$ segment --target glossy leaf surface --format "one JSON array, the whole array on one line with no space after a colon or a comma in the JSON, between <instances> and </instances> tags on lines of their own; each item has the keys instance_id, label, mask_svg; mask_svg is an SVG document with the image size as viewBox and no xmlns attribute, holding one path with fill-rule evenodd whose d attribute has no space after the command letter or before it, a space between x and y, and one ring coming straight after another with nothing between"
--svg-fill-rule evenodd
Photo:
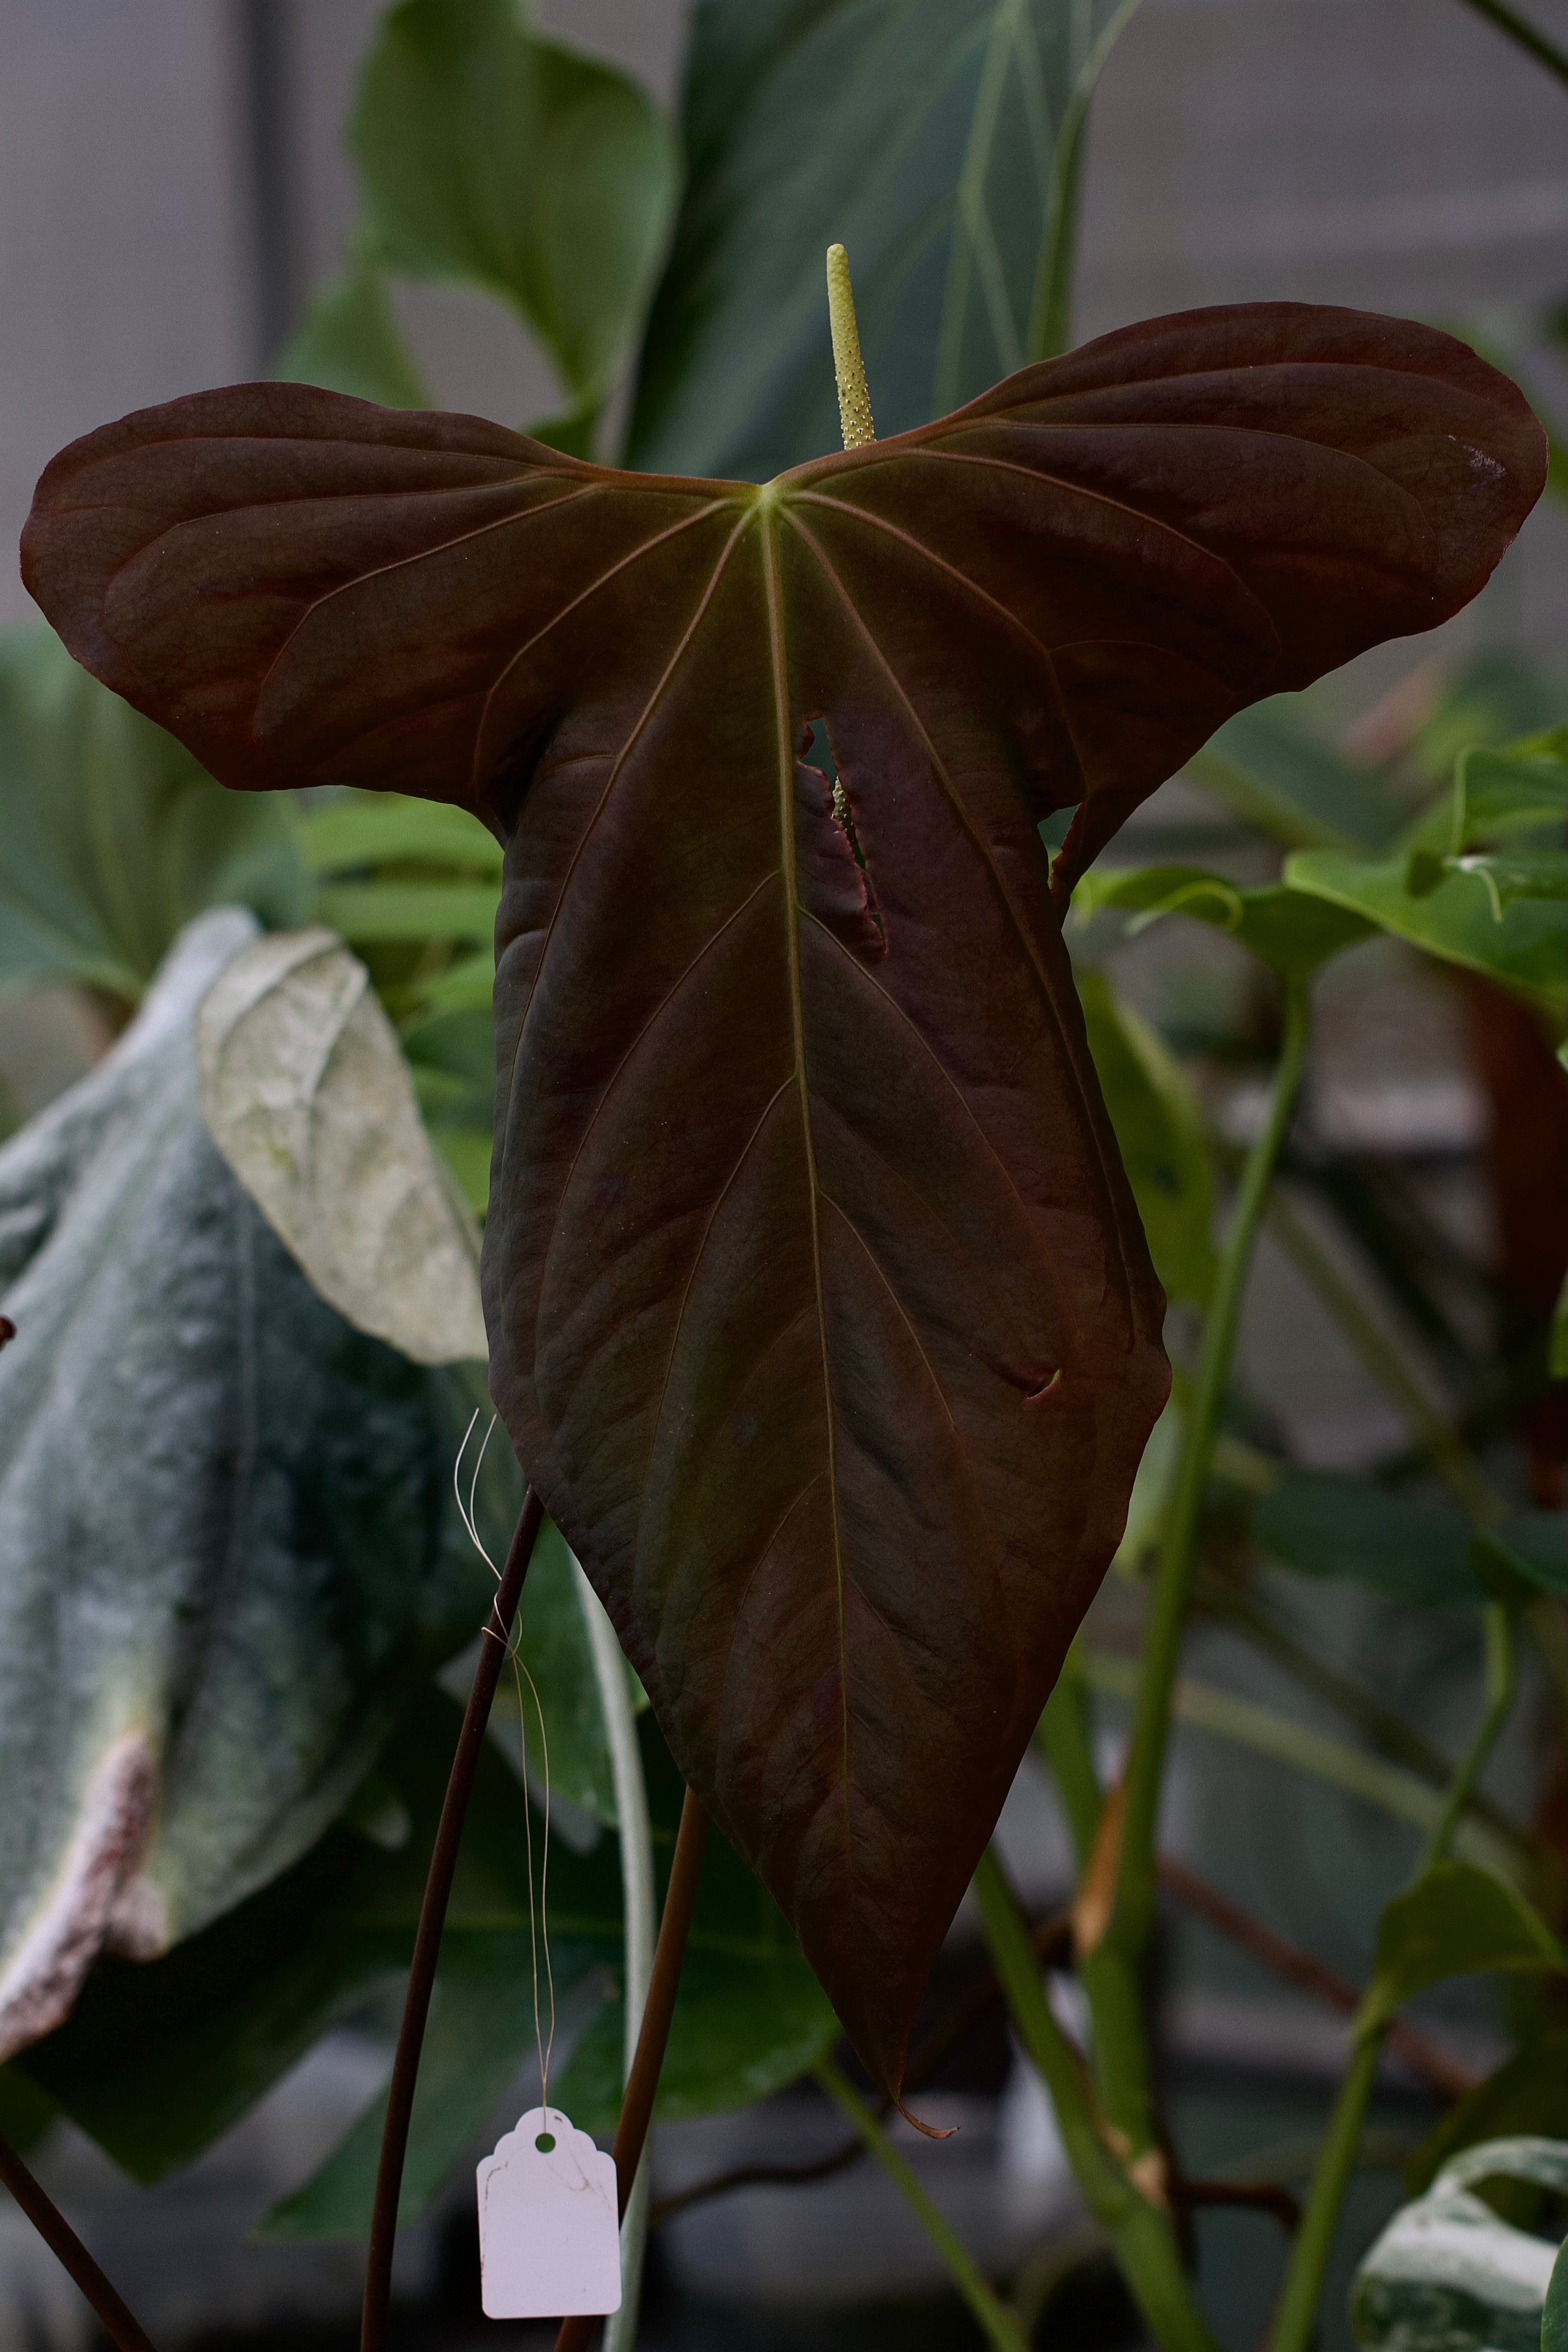
<instances>
[{"instance_id":1,"label":"glossy leaf surface","mask_svg":"<svg viewBox=\"0 0 1568 2352\"><path fill-rule=\"evenodd\" d=\"M0 1754L14 1798L0 1822L0 2047L21 2048L60 2020L99 1948L153 1954L190 1935L298 1858L340 1809L373 1759L413 1671L456 1647L478 1607L486 1571L448 1549L448 1381L353 1330L316 1294L220 1160L198 1110L193 1030L196 1003L218 971L256 936L254 916L214 909L182 933L137 1018L104 1063L26 1126L0 1153L0 1287L18 1334L0 1357Z\"/></svg>"},{"instance_id":2,"label":"glossy leaf surface","mask_svg":"<svg viewBox=\"0 0 1568 2352\"><path fill-rule=\"evenodd\" d=\"M1134 1469L1166 1390L1157 1292L1094 1080L1035 828L1054 807L1081 804L1061 881L1235 708L1453 610L1479 586L1537 490L1541 436L1511 387L1430 331L1338 311L1266 306L1149 322L1015 378L941 425L802 467L765 490L587 467L470 419L408 416L284 386L202 395L110 426L55 461L29 526L29 580L79 655L172 723L228 782L378 785L481 808L507 843L497 982L501 1087L485 1270L493 1387L519 1454L605 1601L687 1779L781 1904L874 2074L896 2084L914 2004L1078 1621L1119 1537ZM823 723L848 813L800 757L811 720Z\"/></svg>"},{"instance_id":3,"label":"glossy leaf surface","mask_svg":"<svg viewBox=\"0 0 1568 2352\"><path fill-rule=\"evenodd\" d=\"M837 444L838 424L823 289L823 253L831 240L848 247L876 425L884 435L920 425L1066 341L1078 144L1093 81L1133 5L1096 0L1068 7L1052 0L704 0L695 9L683 109L688 179L669 263L649 320L628 441L628 462L653 469L765 478Z\"/></svg>"}]
</instances>

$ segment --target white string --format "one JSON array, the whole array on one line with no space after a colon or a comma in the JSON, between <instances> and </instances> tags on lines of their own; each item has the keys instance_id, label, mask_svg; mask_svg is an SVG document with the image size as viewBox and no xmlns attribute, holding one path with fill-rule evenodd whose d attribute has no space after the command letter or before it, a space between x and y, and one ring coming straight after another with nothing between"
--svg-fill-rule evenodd
<instances>
[{"instance_id":1,"label":"white string","mask_svg":"<svg viewBox=\"0 0 1568 2352\"><path fill-rule=\"evenodd\" d=\"M548 2110L548 2075L556 2026L555 1995L549 1942L547 1897L550 1802L550 1775L544 1715L537 1686L520 1652L520 1610L507 1644L517 1684L525 1803L526 1859L528 1888L534 2017L540 2078L540 2107ZM531 1805L528 1796L527 1724L521 1681L526 1678L538 1720L543 1773L544 1847L541 1858L537 1920L534 1890ZM501 1577L479 1534L476 1522L476 1496L483 1459L497 1419L494 1414L475 1462L466 1504L461 1487L461 1465L479 1414L476 1408L454 1465L454 1496L466 1535L500 1585ZM548 2037L542 2031L540 2019L538 1955L542 1941L549 2021Z\"/></svg>"}]
</instances>

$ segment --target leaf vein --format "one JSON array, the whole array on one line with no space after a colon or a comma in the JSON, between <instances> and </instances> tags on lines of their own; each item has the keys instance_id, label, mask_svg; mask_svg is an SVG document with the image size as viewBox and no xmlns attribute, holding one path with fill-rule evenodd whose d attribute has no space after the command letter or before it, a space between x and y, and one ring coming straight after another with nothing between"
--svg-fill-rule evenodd
<instances>
[{"instance_id":1,"label":"leaf vein","mask_svg":"<svg viewBox=\"0 0 1568 2352\"><path fill-rule=\"evenodd\" d=\"M846 1857L850 1850L848 1671L844 1609L844 1578L837 1472L834 1406L828 1347L818 1206L820 1185L811 1123L800 964L799 922L802 913L797 884L793 813L794 752L789 720L788 676L777 551L770 516L764 530L765 583L772 666L779 763L779 825L786 884L785 903L788 968L802 1139L806 1157L810 1223L810 1243L825 1410L825 1446L838 1615L838 1643L841 1673L841 1790Z\"/></svg>"}]
</instances>

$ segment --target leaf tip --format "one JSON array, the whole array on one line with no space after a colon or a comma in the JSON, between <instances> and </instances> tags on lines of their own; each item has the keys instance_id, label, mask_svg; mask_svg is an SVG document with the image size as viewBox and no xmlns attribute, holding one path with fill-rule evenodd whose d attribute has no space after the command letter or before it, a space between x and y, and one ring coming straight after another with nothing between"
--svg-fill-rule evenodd
<instances>
[{"instance_id":1,"label":"leaf tip","mask_svg":"<svg viewBox=\"0 0 1568 2352\"><path fill-rule=\"evenodd\" d=\"M910 2112L900 2098L895 2097L894 2103L904 2120L923 2136L935 2141L944 2141L956 2136L960 2126L939 2127L929 2125Z\"/></svg>"}]
</instances>

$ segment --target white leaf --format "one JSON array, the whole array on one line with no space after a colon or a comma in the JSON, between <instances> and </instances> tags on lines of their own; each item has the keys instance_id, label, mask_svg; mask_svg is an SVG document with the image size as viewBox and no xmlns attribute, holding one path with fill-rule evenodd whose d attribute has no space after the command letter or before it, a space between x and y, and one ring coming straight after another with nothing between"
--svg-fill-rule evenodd
<instances>
[{"instance_id":1,"label":"white leaf","mask_svg":"<svg viewBox=\"0 0 1568 2352\"><path fill-rule=\"evenodd\" d=\"M1560 2189L1568 2181L1568 2145L1541 2137L1511 2137L1484 2143L1450 2160L1427 2193L1397 2211L1362 2263L1353 2286L1350 2313L1356 2339L1363 2347L1387 2347L1387 2352L1535 2352L1555 2250L1550 2243L1503 2221L1469 2186L1497 2176L1522 2178Z\"/></svg>"},{"instance_id":2,"label":"white leaf","mask_svg":"<svg viewBox=\"0 0 1568 2352\"><path fill-rule=\"evenodd\" d=\"M204 997L196 1022L202 1109L222 1155L322 1296L353 1324L426 1365L487 1357L478 1279L476 1234L426 1135L398 1039L358 960L331 931L317 929L259 939L227 967Z\"/></svg>"}]
</instances>

